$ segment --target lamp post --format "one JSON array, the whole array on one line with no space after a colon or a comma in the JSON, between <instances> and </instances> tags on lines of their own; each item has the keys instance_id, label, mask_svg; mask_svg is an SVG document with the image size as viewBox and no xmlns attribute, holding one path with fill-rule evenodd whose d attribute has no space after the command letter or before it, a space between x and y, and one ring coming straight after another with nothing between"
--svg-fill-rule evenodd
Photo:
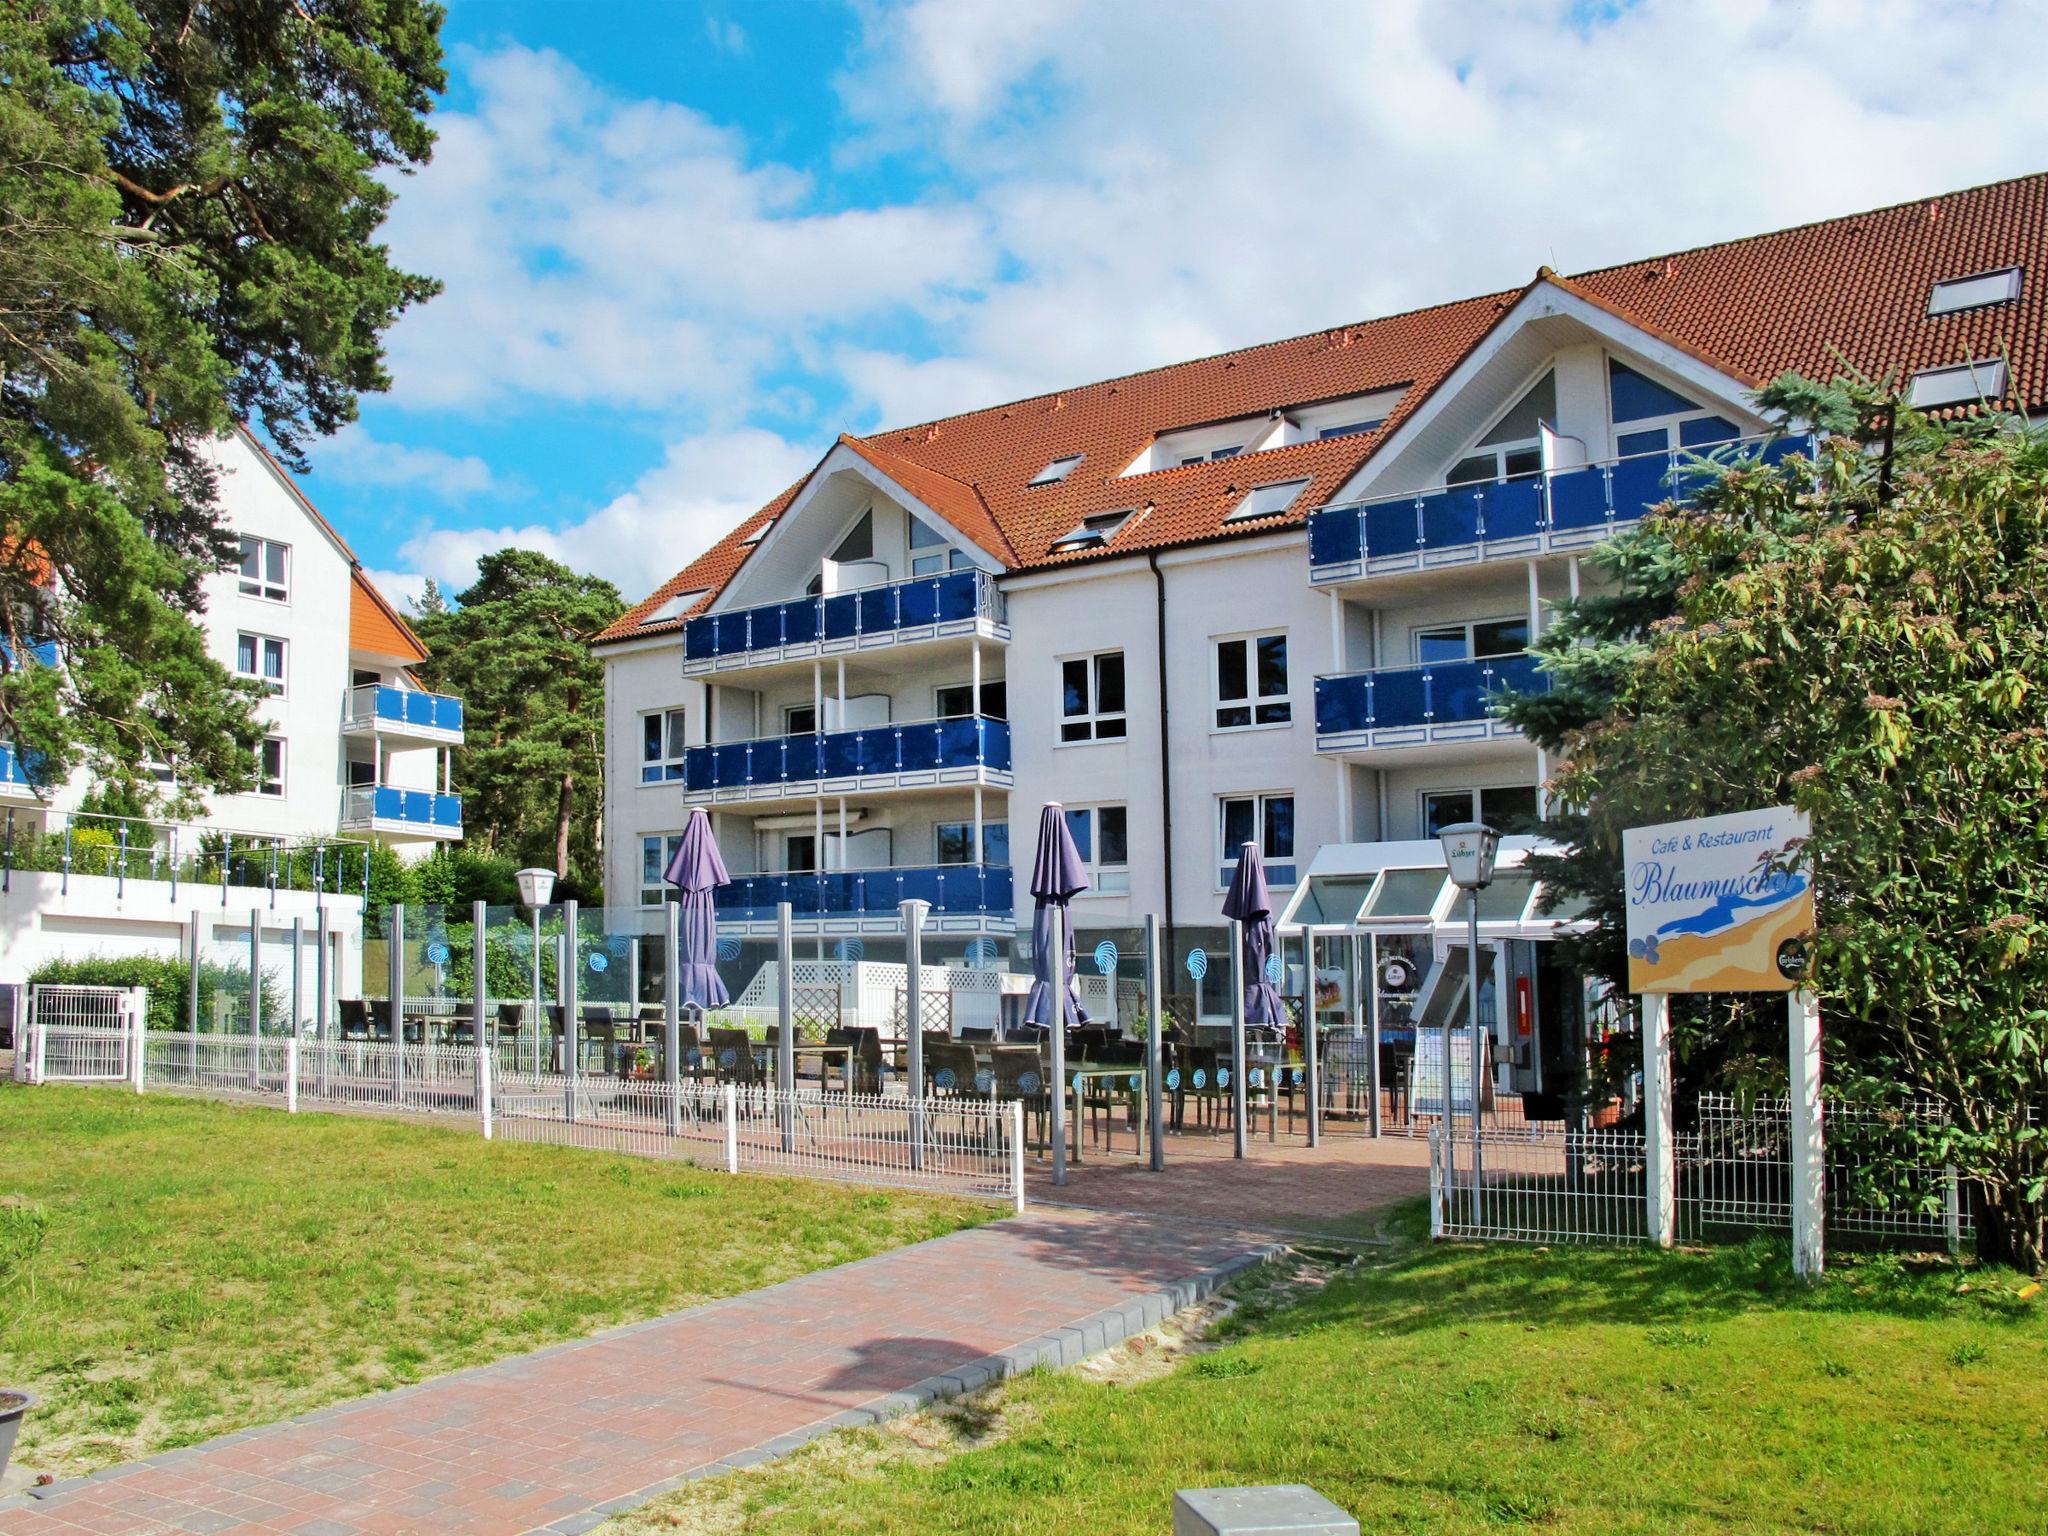
<instances>
[{"instance_id":1,"label":"lamp post","mask_svg":"<svg viewBox=\"0 0 2048 1536\"><path fill-rule=\"evenodd\" d=\"M550 902L556 878L554 871L541 867L529 867L518 870L514 876L521 899L530 909L533 940L532 982L533 994L533 1065L536 1072L541 1070L540 1038L543 1016L541 961L541 909Z\"/></svg>"},{"instance_id":2,"label":"lamp post","mask_svg":"<svg viewBox=\"0 0 2048 1536\"><path fill-rule=\"evenodd\" d=\"M1468 1019L1472 1037L1473 1077L1471 1107L1471 1122L1474 1145L1472 1211L1475 1228L1479 1221L1479 1107L1484 1058L1479 999L1479 892L1491 883L1500 839L1498 831L1482 822L1454 824L1441 830L1440 838L1451 883L1466 893L1468 920ZM1454 1168L1451 1051L1451 1024L1447 1013L1442 1028L1446 1142L1445 1198L1448 1206Z\"/></svg>"}]
</instances>

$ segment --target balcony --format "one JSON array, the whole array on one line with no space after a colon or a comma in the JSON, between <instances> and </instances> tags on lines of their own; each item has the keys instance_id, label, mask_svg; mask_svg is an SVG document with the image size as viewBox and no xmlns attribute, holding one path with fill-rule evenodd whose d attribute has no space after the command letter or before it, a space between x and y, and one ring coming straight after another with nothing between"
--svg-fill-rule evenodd
<instances>
[{"instance_id":1,"label":"balcony","mask_svg":"<svg viewBox=\"0 0 2048 1536\"><path fill-rule=\"evenodd\" d=\"M343 730L346 735L367 735L445 745L460 745L464 739L463 702L459 698L381 684L367 684L351 688L345 698Z\"/></svg>"},{"instance_id":2,"label":"balcony","mask_svg":"<svg viewBox=\"0 0 2048 1536\"><path fill-rule=\"evenodd\" d=\"M35 798L37 783L31 772L36 765L35 754L18 754L12 743L0 743L0 798Z\"/></svg>"},{"instance_id":3,"label":"balcony","mask_svg":"<svg viewBox=\"0 0 2048 1536\"><path fill-rule=\"evenodd\" d=\"M960 864L814 872L785 872L742 875L714 892L714 905L721 928L773 930L778 902L791 902L794 921L814 932L900 932L899 905L914 898L931 904L928 925L935 930L985 932L993 926L1009 932L1014 926L1013 870L1003 865Z\"/></svg>"},{"instance_id":4,"label":"balcony","mask_svg":"<svg viewBox=\"0 0 2048 1536\"><path fill-rule=\"evenodd\" d=\"M1010 638L1002 595L987 572L964 570L897 583L700 616L687 621L684 630L684 673L694 675L766 665L971 634L1004 643Z\"/></svg>"},{"instance_id":5,"label":"balcony","mask_svg":"<svg viewBox=\"0 0 2048 1536\"><path fill-rule=\"evenodd\" d=\"M1697 455L1735 449L1773 464L1796 454L1811 454L1815 438L1797 436L1774 439L1754 438L1655 453L1510 480L1459 485L1319 508L1309 518L1309 552L1312 583L1349 581L1368 576L1570 551L1596 544L1643 517L1648 508L1668 499L1684 500L1686 481L1711 467Z\"/></svg>"},{"instance_id":6,"label":"balcony","mask_svg":"<svg viewBox=\"0 0 2048 1536\"><path fill-rule=\"evenodd\" d=\"M805 733L689 748L684 755L685 800L690 803L806 798L822 793L863 792L979 784L1008 787L1012 778L1009 722L985 716L959 716L823 733Z\"/></svg>"},{"instance_id":7,"label":"balcony","mask_svg":"<svg viewBox=\"0 0 2048 1536\"><path fill-rule=\"evenodd\" d=\"M1335 752L1519 739L1519 733L1493 715L1493 696L1504 691L1522 694L1548 692L1551 681L1532 654L1517 654L1317 677L1315 681L1316 750Z\"/></svg>"},{"instance_id":8,"label":"balcony","mask_svg":"<svg viewBox=\"0 0 2048 1536\"><path fill-rule=\"evenodd\" d=\"M394 837L454 840L462 836L461 801L460 795L384 785L352 786L345 790L341 830L386 834Z\"/></svg>"}]
</instances>

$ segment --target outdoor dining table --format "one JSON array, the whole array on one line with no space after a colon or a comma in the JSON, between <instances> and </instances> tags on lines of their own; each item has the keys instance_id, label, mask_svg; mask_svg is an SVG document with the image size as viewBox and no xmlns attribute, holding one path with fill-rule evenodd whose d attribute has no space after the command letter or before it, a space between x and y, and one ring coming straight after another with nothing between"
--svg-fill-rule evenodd
<instances>
[{"instance_id":1,"label":"outdoor dining table","mask_svg":"<svg viewBox=\"0 0 2048 1536\"><path fill-rule=\"evenodd\" d=\"M1142 1153L1146 1125L1142 1109L1146 1072L1141 1064L1070 1064L1062 1092L1071 1096L1073 1107L1068 1117L1071 1136L1071 1160L1077 1163L1083 1161L1080 1128L1086 1083L1101 1080L1114 1090L1120 1087L1133 1108L1134 1153ZM1113 1150L1113 1126L1105 1129L1105 1150Z\"/></svg>"},{"instance_id":2,"label":"outdoor dining table","mask_svg":"<svg viewBox=\"0 0 2048 1536\"><path fill-rule=\"evenodd\" d=\"M831 1071L836 1065L843 1084L850 1090L853 1079L855 1046L798 1041L792 1049L800 1064L804 1057L814 1057L819 1061L821 1083L827 1082ZM778 1048L765 1041L755 1041L753 1047L757 1061L764 1063L766 1074L772 1077Z\"/></svg>"}]
</instances>

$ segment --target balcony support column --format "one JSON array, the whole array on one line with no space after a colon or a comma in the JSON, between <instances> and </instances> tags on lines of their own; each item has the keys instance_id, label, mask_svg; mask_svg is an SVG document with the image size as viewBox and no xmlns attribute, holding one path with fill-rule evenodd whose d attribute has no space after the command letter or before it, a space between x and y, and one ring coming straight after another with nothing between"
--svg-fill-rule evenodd
<instances>
[{"instance_id":1,"label":"balcony support column","mask_svg":"<svg viewBox=\"0 0 2048 1536\"><path fill-rule=\"evenodd\" d=\"M973 861L984 866L987 862L984 844L984 816L983 789L978 779L973 788Z\"/></svg>"}]
</instances>

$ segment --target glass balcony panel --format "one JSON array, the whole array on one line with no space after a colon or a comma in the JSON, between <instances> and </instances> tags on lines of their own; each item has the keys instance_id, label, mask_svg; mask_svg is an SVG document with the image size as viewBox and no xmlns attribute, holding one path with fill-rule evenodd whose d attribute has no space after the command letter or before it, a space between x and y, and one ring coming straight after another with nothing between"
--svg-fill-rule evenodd
<instances>
[{"instance_id":1,"label":"glass balcony panel","mask_svg":"<svg viewBox=\"0 0 2048 1536\"><path fill-rule=\"evenodd\" d=\"M1428 721L1429 688L1426 668L1401 668L1377 671L1373 676L1373 727L1380 728L1422 725Z\"/></svg>"},{"instance_id":2,"label":"glass balcony panel","mask_svg":"<svg viewBox=\"0 0 2048 1536\"><path fill-rule=\"evenodd\" d=\"M919 900L927 902L935 912L945 912L946 871L937 867L922 867L900 871L898 901Z\"/></svg>"},{"instance_id":3,"label":"glass balcony panel","mask_svg":"<svg viewBox=\"0 0 2048 1536\"><path fill-rule=\"evenodd\" d=\"M898 617L901 625L907 627L927 626L937 622L940 609L938 577L904 583L898 590Z\"/></svg>"},{"instance_id":4,"label":"glass balcony panel","mask_svg":"<svg viewBox=\"0 0 2048 1536\"><path fill-rule=\"evenodd\" d=\"M1338 676L1320 677L1315 680L1316 729L1319 733L1332 734L1362 731L1371 726L1371 674L1359 673Z\"/></svg>"},{"instance_id":5,"label":"glass balcony panel","mask_svg":"<svg viewBox=\"0 0 2048 1536\"><path fill-rule=\"evenodd\" d=\"M781 644L798 644L814 642L818 637L820 626L820 602L814 598L804 598L779 605Z\"/></svg>"},{"instance_id":6,"label":"glass balcony panel","mask_svg":"<svg viewBox=\"0 0 2048 1536\"><path fill-rule=\"evenodd\" d=\"M952 572L937 578L935 592L937 607L936 617L939 622L960 622L978 617L981 608L980 595L986 587L980 573L969 570Z\"/></svg>"},{"instance_id":7,"label":"glass balcony panel","mask_svg":"<svg viewBox=\"0 0 2048 1536\"><path fill-rule=\"evenodd\" d=\"M1467 661L1437 664L1430 668L1432 721L1436 724L1477 721L1487 714L1486 701L1492 678L1492 667L1489 662Z\"/></svg>"},{"instance_id":8,"label":"glass balcony panel","mask_svg":"<svg viewBox=\"0 0 2048 1536\"><path fill-rule=\"evenodd\" d=\"M864 589L858 593L859 605L859 629L863 635L880 635L900 626L897 599L900 588L893 586L881 586Z\"/></svg>"},{"instance_id":9,"label":"glass balcony panel","mask_svg":"<svg viewBox=\"0 0 2048 1536\"><path fill-rule=\"evenodd\" d=\"M1490 484L1457 486L1422 498L1422 537L1425 548L1446 548L1475 543L1480 536L1480 518L1484 495L1494 488Z\"/></svg>"},{"instance_id":10,"label":"glass balcony panel","mask_svg":"<svg viewBox=\"0 0 2048 1536\"><path fill-rule=\"evenodd\" d=\"M1606 472L1598 465L1555 473L1549 479L1549 514L1552 529L1579 529L1599 526L1608 521Z\"/></svg>"},{"instance_id":11,"label":"glass balcony panel","mask_svg":"<svg viewBox=\"0 0 2048 1536\"><path fill-rule=\"evenodd\" d=\"M1336 507L1316 511L1309 519L1310 564L1317 567L1355 562L1362 558L1363 518L1357 507Z\"/></svg>"},{"instance_id":12,"label":"glass balcony panel","mask_svg":"<svg viewBox=\"0 0 2048 1536\"><path fill-rule=\"evenodd\" d=\"M1371 504L1364 509L1365 552L1370 559L1415 553L1420 547L1416 498L1403 497L1391 501Z\"/></svg>"},{"instance_id":13,"label":"glass balcony panel","mask_svg":"<svg viewBox=\"0 0 2048 1536\"><path fill-rule=\"evenodd\" d=\"M897 739L898 771L927 771L937 769L942 763L941 734L946 722L926 722L900 726ZM970 742L967 750L973 750Z\"/></svg>"},{"instance_id":14,"label":"glass balcony panel","mask_svg":"<svg viewBox=\"0 0 2048 1536\"><path fill-rule=\"evenodd\" d=\"M1669 454L1659 453L1616 461L1611 467L1612 483L1612 500L1617 521L1632 521L1645 515L1649 508L1672 497L1673 491L1666 481L1673 463Z\"/></svg>"},{"instance_id":15,"label":"glass balcony panel","mask_svg":"<svg viewBox=\"0 0 2048 1536\"><path fill-rule=\"evenodd\" d=\"M854 638L859 632L860 616L860 598L857 592L835 594L823 600L823 638L829 641Z\"/></svg>"},{"instance_id":16,"label":"glass balcony panel","mask_svg":"<svg viewBox=\"0 0 2048 1536\"><path fill-rule=\"evenodd\" d=\"M717 615L689 621L685 626L684 637L685 657L690 660L709 660L720 654L718 644L719 632Z\"/></svg>"},{"instance_id":17,"label":"glass balcony panel","mask_svg":"<svg viewBox=\"0 0 2048 1536\"><path fill-rule=\"evenodd\" d=\"M1543 514L1542 481L1538 476L1497 483L1487 487L1483 510L1484 536L1490 540L1533 536L1541 531Z\"/></svg>"},{"instance_id":18,"label":"glass balcony panel","mask_svg":"<svg viewBox=\"0 0 2048 1536\"><path fill-rule=\"evenodd\" d=\"M681 776L687 790L703 791L914 771L982 767L1004 772L1010 768L1010 740L1007 722L983 717L952 717L942 720L883 725L858 730L811 733L689 748L685 753Z\"/></svg>"}]
</instances>

